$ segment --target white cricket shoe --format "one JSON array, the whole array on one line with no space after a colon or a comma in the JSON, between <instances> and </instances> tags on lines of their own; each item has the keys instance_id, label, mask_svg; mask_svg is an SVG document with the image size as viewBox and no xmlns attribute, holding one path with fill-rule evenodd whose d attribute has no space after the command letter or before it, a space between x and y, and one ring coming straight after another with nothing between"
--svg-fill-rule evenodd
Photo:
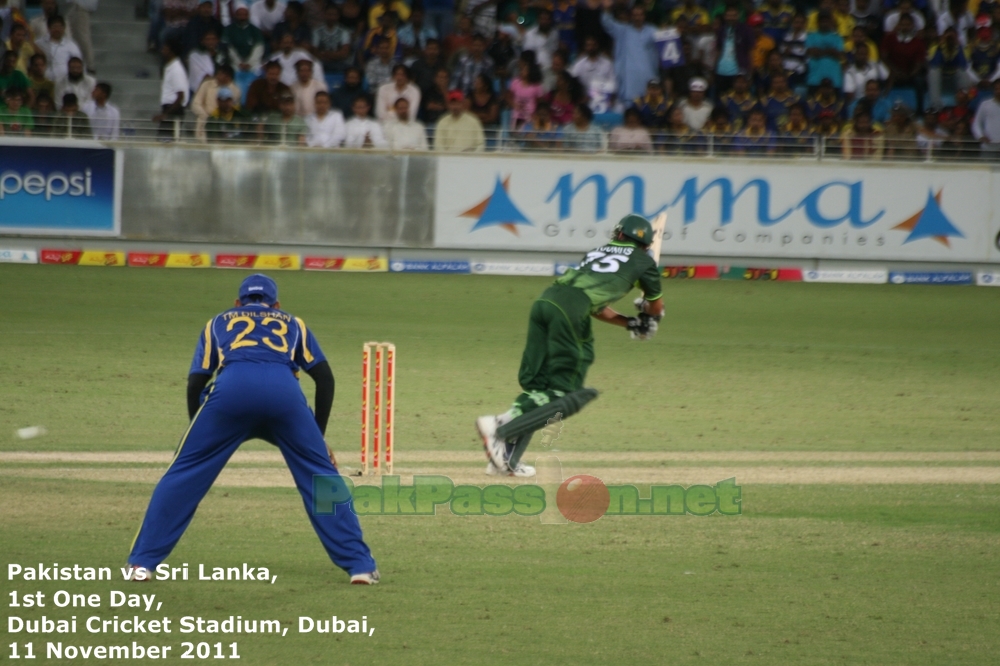
<instances>
[{"instance_id":1,"label":"white cricket shoe","mask_svg":"<svg viewBox=\"0 0 1000 666\"><path fill-rule=\"evenodd\" d=\"M505 474L505 472L497 468L491 460L487 464L484 474L492 476L501 475Z\"/></svg>"},{"instance_id":2,"label":"white cricket shoe","mask_svg":"<svg viewBox=\"0 0 1000 666\"><path fill-rule=\"evenodd\" d=\"M377 569L375 571L366 573L355 574L350 577L350 585L374 585L379 583L380 579L380 575Z\"/></svg>"},{"instance_id":3,"label":"white cricket shoe","mask_svg":"<svg viewBox=\"0 0 1000 666\"><path fill-rule=\"evenodd\" d=\"M487 465L485 473L492 476L505 476L525 478L535 477L536 471L533 466L526 465L519 463L516 468L512 471L507 467L502 470L497 468L491 460Z\"/></svg>"},{"instance_id":4,"label":"white cricket shoe","mask_svg":"<svg viewBox=\"0 0 1000 666\"><path fill-rule=\"evenodd\" d=\"M477 429L482 439L484 450L488 458L498 470L506 470L507 466L505 461L506 449L504 441L496 439L497 419L494 415L480 416L476 422Z\"/></svg>"}]
</instances>

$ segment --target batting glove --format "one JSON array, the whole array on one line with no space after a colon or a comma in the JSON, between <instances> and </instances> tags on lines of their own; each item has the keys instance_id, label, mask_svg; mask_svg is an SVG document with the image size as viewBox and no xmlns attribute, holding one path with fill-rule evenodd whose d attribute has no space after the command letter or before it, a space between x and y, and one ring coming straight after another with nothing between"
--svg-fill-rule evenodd
<instances>
[{"instance_id":1,"label":"batting glove","mask_svg":"<svg viewBox=\"0 0 1000 666\"><path fill-rule=\"evenodd\" d=\"M658 323L656 319L643 313L636 317L629 317L627 323L627 328L633 340L649 340L654 336L658 328Z\"/></svg>"},{"instance_id":2,"label":"batting glove","mask_svg":"<svg viewBox=\"0 0 1000 666\"><path fill-rule=\"evenodd\" d=\"M640 297L634 300L634 304L641 316L646 315L658 323L662 318L662 314L658 316L654 317L650 315L646 314L646 307L648 306L649 302L642 297Z\"/></svg>"}]
</instances>

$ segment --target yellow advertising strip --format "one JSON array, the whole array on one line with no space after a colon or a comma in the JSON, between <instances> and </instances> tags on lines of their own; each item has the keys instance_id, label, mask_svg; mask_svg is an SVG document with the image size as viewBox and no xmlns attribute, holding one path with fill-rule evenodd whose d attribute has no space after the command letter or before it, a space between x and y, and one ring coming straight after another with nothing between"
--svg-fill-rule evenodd
<instances>
[{"instance_id":1,"label":"yellow advertising strip","mask_svg":"<svg viewBox=\"0 0 1000 666\"><path fill-rule=\"evenodd\" d=\"M271 255L264 254L258 255L254 264L254 269L269 270L301 270L301 259L300 255Z\"/></svg>"},{"instance_id":2,"label":"yellow advertising strip","mask_svg":"<svg viewBox=\"0 0 1000 666\"><path fill-rule=\"evenodd\" d=\"M169 253L165 266L168 268L206 268L211 267L211 259L209 254L205 253Z\"/></svg>"},{"instance_id":3,"label":"yellow advertising strip","mask_svg":"<svg viewBox=\"0 0 1000 666\"><path fill-rule=\"evenodd\" d=\"M78 265L83 266L117 266L122 267L126 266L126 256L125 252L111 252L92 250L84 250L81 255Z\"/></svg>"},{"instance_id":4,"label":"yellow advertising strip","mask_svg":"<svg viewBox=\"0 0 1000 666\"><path fill-rule=\"evenodd\" d=\"M382 257L346 257L343 265L340 270L354 272L388 272L388 257L380 256Z\"/></svg>"}]
</instances>

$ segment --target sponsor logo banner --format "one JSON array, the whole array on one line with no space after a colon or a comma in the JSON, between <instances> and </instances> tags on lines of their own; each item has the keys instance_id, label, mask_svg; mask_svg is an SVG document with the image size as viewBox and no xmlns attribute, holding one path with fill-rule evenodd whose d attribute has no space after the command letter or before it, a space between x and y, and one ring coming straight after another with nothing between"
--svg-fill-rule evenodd
<instances>
[{"instance_id":1,"label":"sponsor logo banner","mask_svg":"<svg viewBox=\"0 0 1000 666\"><path fill-rule=\"evenodd\" d=\"M888 271L884 269L860 270L823 270L803 271L803 281L810 282L850 283L873 284L885 284L888 279Z\"/></svg>"},{"instance_id":2,"label":"sponsor logo banner","mask_svg":"<svg viewBox=\"0 0 1000 666\"><path fill-rule=\"evenodd\" d=\"M541 276L554 276L554 265L551 263L529 263L507 262L477 262L472 264L471 268L471 272L475 274L496 275L518 275Z\"/></svg>"},{"instance_id":3,"label":"sponsor logo banner","mask_svg":"<svg viewBox=\"0 0 1000 666\"><path fill-rule=\"evenodd\" d=\"M734 280L784 281L803 281L802 270L797 268L755 268L733 267L723 267L720 277L723 279Z\"/></svg>"},{"instance_id":4,"label":"sponsor logo banner","mask_svg":"<svg viewBox=\"0 0 1000 666\"><path fill-rule=\"evenodd\" d=\"M34 264L38 263L38 252L34 250L14 249L0 248L0 263L27 263Z\"/></svg>"},{"instance_id":5,"label":"sponsor logo banner","mask_svg":"<svg viewBox=\"0 0 1000 666\"><path fill-rule=\"evenodd\" d=\"M82 254L82 250L46 249L42 248L40 255L40 262L44 264L69 264L76 265L79 261Z\"/></svg>"},{"instance_id":6,"label":"sponsor logo banner","mask_svg":"<svg viewBox=\"0 0 1000 666\"><path fill-rule=\"evenodd\" d=\"M257 256L253 266L256 270L301 270L301 259L300 255L279 255L263 254Z\"/></svg>"},{"instance_id":7,"label":"sponsor logo banner","mask_svg":"<svg viewBox=\"0 0 1000 666\"><path fill-rule=\"evenodd\" d=\"M84 250L77 263L81 266L97 266L120 267L127 265L126 256L125 252L112 251Z\"/></svg>"},{"instance_id":8,"label":"sponsor logo banner","mask_svg":"<svg viewBox=\"0 0 1000 666\"><path fill-rule=\"evenodd\" d=\"M943 284L966 285L973 284L974 280L972 272L890 272L889 277L889 281L894 284Z\"/></svg>"},{"instance_id":9,"label":"sponsor logo banner","mask_svg":"<svg viewBox=\"0 0 1000 666\"><path fill-rule=\"evenodd\" d=\"M138 252L129 252L127 256L127 262L129 267L165 267L168 255L164 253Z\"/></svg>"},{"instance_id":10,"label":"sponsor logo banner","mask_svg":"<svg viewBox=\"0 0 1000 666\"><path fill-rule=\"evenodd\" d=\"M0 143L3 161L0 171L0 233L23 234L53 234L114 236L120 232L121 154L94 142L72 142L68 145L28 139L2 139Z\"/></svg>"},{"instance_id":11,"label":"sponsor logo banner","mask_svg":"<svg viewBox=\"0 0 1000 666\"><path fill-rule=\"evenodd\" d=\"M308 256L303 259L304 270L319 270L353 272L388 272L388 258L383 256L361 257L336 257Z\"/></svg>"},{"instance_id":12,"label":"sponsor logo banner","mask_svg":"<svg viewBox=\"0 0 1000 666\"><path fill-rule=\"evenodd\" d=\"M663 267L661 273L663 278L668 279L719 279L719 270L717 266L711 265L693 265L691 266L669 266Z\"/></svg>"},{"instance_id":13,"label":"sponsor logo banner","mask_svg":"<svg viewBox=\"0 0 1000 666\"><path fill-rule=\"evenodd\" d=\"M978 272L976 276L976 284L980 286L989 286L1000 287L1000 272L984 271L982 272Z\"/></svg>"},{"instance_id":14,"label":"sponsor logo banner","mask_svg":"<svg viewBox=\"0 0 1000 666\"><path fill-rule=\"evenodd\" d=\"M253 268L258 255L250 254L217 254L215 258L215 266L221 268L230 268L249 269Z\"/></svg>"},{"instance_id":15,"label":"sponsor logo banner","mask_svg":"<svg viewBox=\"0 0 1000 666\"><path fill-rule=\"evenodd\" d=\"M1000 197L1000 180L986 168L895 168L871 164L794 164L777 162L764 171L750 163L658 160L575 160L556 158L454 155L439 158L435 213L435 246L449 248L563 251L585 251L606 242L619 218L634 212L650 218L664 209L669 213L661 252L668 255L726 256L913 261L988 261L999 221L994 219L994 200Z\"/></svg>"},{"instance_id":16,"label":"sponsor logo banner","mask_svg":"<svg viewBox=\"0 0 1000 666\"><path fill-rule=\"evenodd\" d=\"M165 266L168 268L206 268L211 267L211 259L209 254L205 253L169 253L167 257Z\"/></svg>"},{"instance_id":17,"label":"sponsor logo banner","mask_svg":"<svg viewBox=\"0 0 1000 666\"><path fill-rule=\"evenodd\" d=\"M414 260L395 260L390 263L390 271L395 272L440 273L467 274L471 271L470 262L466 261L436 261Z\"/></svg>"}]
</instances>

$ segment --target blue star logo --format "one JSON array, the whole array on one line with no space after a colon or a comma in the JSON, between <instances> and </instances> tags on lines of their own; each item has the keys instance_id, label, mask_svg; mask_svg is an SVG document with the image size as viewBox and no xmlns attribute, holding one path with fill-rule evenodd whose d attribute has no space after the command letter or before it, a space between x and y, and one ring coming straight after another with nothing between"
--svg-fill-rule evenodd
<instances>
[{"instance_id":1,"label":"blue star logo","mask_svg":"<svg viewBox=\"0 0 1000 666\"><path fill-rule=\"evenodd\" d=\"M508 192L510 176L501 181L499 175L496 179L494 189L491 195L475 206L458 215L458 216L473 218L477 220L471 231L491 226L500 226L518 236L517 224L532 226L531 222L518 208L511 199Z\"/></svg>"},{"instance_id":2,"label":"blue star logo","mask_svg":"<svg viewBox=\"0 0 1000 666\"><path fill-rule=\"evenodd\" d=\"M946 217L940 206L942 190L935 195L929 190L925 206L922 210L893 228L910 232L903 244L926 238L932 238L946 247L950 247L949 237L965 238L964 234Z\"/></svg>"}]
</instances>

